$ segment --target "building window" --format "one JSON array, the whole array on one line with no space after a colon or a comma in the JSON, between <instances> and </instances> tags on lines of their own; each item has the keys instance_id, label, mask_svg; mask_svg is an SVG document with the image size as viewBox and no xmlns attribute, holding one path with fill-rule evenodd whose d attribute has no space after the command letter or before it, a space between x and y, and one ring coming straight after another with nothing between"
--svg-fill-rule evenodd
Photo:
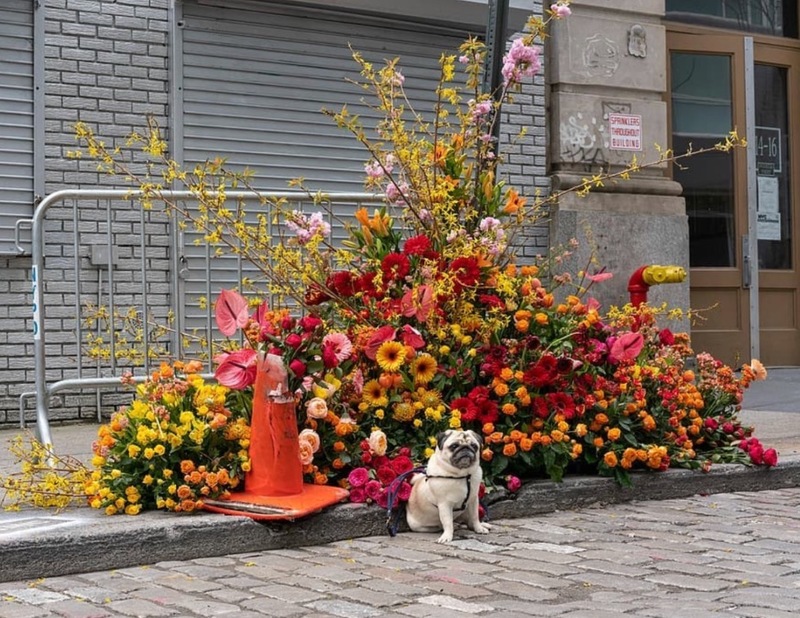
<instances>
[{"instance_id":1,"label":"building window","mask_svg":"<svg viewBox=\"0 0 800 618\"><path fill-rule=\"evenodd\" d=\"M798 0L666 0L666 17L670 20L748 32L793 38L798 38Z\"/></svg>"}]
</instances>

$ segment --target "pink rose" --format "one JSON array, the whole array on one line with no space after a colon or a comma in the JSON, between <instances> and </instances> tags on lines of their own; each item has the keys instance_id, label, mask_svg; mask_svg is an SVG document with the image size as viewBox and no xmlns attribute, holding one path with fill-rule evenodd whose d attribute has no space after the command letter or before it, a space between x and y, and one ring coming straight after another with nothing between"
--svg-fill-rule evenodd
<instances>
[{"instance_id":1,"label":"pink rose","mask_svg":"<svg viewBox=\"0 0 800 618\"><path fill-rule=\"evenodd\" d=\"M316 431L309 429L305 429L299 433L299 439L307 441L312 447L314 454L318 451L320 447L320 438Z\"/></svg>"},{"instance_id":2,"label":"pink rose","mask_svg":"<svg viewBox=\"0 0 800 618\"><path fill-rule=\"evenodd\" d=\"M327 404L323 398L315 397L307 402L306 407L306 413L308 418L318 420L326 418L328 411Z\"/></svg>"},{"instance_id":3,"label":"pink rose","mask_svg":"<svg viewBox=\"0 0 800 618\"><path fill-rule=\"evenodd\" d=\"M520 489L521 485L521 480L517 477L513 475L509 475L505 477L506 482L506 486L508 490L512 493L516 493Z\"/></svg>"},{"instance_id":4,"label":"pink rose","mask_svg":"<svg viewBox=\"0 0 800 618\"><path fill-rule=\"evenodd\" d=\"M763 457L763 461L766 466L770 467L774 467L778 462L778 454L774 448L769 448L764 452Z\"/></svg>"},{"instance_id":5,"label":"pink rose","mask_svg":"<svg viewBox=\"0 0 800 618\"><path fill-rule=\"evenodd\" d=\"M299 457L302 465L306 466L311 464L313 460L314 455L314 451L313 447L311 443L305 440L299 440Z\"/></svg>"},{"instance_id":6,"label":"pink rose","mask_svg":"<svg viewBox=\"0 0 800 618\"><path fill-rule=\"evenodd\" d=\"M369 450L376 455L381 456L385 455L387 448L387 437L385 433L380 430L374 430L370 435L368 440Z\"/></svg>"},{"instance_id":7,"label":"pink rose","mask_svg":"<svg viewBox=\"0 0 800 618\"><path fill-rule=\"evenodd\" d=\"M306 369L306 364L298 359L295 359L290 362L289 367L296 377L301 378L305 375Z\"/></svg>"},{"instance_id":8,"label":"pink rose","mask_svg":"<svg viewBox=\"0 0 800 618\"><path fill-rule=\"evenodd\" d=\"M368 498L372 500L373 502L377 502L380 495L383 491L383 487L379 481L373 479L367 482L364 488Z\"/></svg>"},{"instance_id":9,"label":"pink rose","mask_svg":"<svg viewBox=\"0 0 800 618\"><path fill-rule=\"evenodd\" d=\"M366 492L363 487L357 487L355 488L351 488L350 493L350 501L353 503L365 503L367 498Z\"/></svg>"},{"instance_id":10,"label":"pink rose","mask_svg":"<svg viewBox=\"0 0 800 618\"><path fill-rule=\"evenodd\" d=\"M302 338L297 333L293 333L286 337L285 341L286 345L292 348L297 349L302 343Z\"/></svg>"},{"instance_id":11,"label":"pink rose","mask_svg":"<svg viewBox=\"0 0 800 618\"><path fill-rule=\"evenodd\" d=\"M299 322L300 327L305 331L308 332L315 330L318 326L322 325L322 320L316 316L311 315L307 315L300 319Z\"/></svg>"},{"instance_id":12,"label":"pink rose","mask_svg":"<svg viewBox=\"0 0 800 618\"><path fill-rule=\"evenodd\" d=\"M400 485L398 489L397 496L400 502L407 502L411 496L412 486L408 482L404 481Z\"/></svg>"},{"instance_id":13,"label":"pink rose","mask_svg":"<svg viewBox=\"0 0 800 618\"><path fill-rule=\"evenodd\" d=\"M363 467L355 468L350 472L348 478L348 482L352 488L359 488L365 486L369 479L369 471Z\"/></svg>"}]
</instances>

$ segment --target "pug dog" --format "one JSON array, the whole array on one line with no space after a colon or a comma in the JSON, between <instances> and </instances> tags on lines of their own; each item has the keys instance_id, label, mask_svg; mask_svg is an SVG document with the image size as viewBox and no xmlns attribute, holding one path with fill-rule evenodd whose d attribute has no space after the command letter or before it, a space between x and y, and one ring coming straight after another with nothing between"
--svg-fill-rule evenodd
<instances>
[{"instance_id":1,"label":"pug dog","mask_svg":"<svg viewBox=\"0 0 800 618\"><path fill-rule=\"evenodd\" d=\"M479 455L482 445L482 437L474 431L448 430L437 435L437 446L427 465L425 474L416 475L412 480L412 489L406 511L406 520L411 530L417 532L444 531L436 543L447 543L452 542L455 522L463 522L479 535L489 533L490 526L479 521L478 493L482 478Z\"/></svg>"}]
</instances>

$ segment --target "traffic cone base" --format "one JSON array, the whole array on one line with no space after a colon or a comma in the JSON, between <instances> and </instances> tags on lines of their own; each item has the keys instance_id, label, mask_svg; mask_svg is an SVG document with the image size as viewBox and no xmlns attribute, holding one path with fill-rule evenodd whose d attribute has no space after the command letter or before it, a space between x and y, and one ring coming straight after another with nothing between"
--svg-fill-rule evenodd
<instances>
[{"instance_id":1,"label":"traffic cone base","mask_svg":"<svg viewBox=\"0 0 800 618\"><path fill-rule=\"evenodd\" d=\"M347 498L350 492L338 487L303 483L303 467L300 460L299 439L295 401L291 395L287 395L286 370L280 357L268 355L259 363L254 390L249 452L251 468L245 475L245 491L234 493L224 499L204 501L204 508L210 511L243 516L261 520L291 520L314 513Z\"/></svg>"},{"instance_id":2,"label":"traffic cone base","mask_svg":"<svg viewBox=\"0 0 800 618\"><path fill-rule=\"evenodd\" d=\"M346 490L338 487L308 484L304 484L301 493L288 496L268 496L247 492L232 493L227 499L204 501L204 508L209 511L232 515L245 516L255 520L294 520L317 512L324 508L345 500L350 493Z\"/></svg>"}]
</instances>

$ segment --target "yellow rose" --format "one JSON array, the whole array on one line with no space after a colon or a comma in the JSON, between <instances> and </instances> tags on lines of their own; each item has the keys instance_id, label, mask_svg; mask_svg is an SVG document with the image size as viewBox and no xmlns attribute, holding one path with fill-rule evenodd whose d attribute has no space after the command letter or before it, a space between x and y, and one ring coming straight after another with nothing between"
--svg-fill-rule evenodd
<instances>
[{"instance_id":1,"label":"yellow rose","mask_svg":"<svg viewBox=\"0 0 800 618\"><path fill-rule=\"evenodd\" d=\"M321 397L314 397L306 405L306 413L308 418L315 419L324 419L328 413L328 409L326 401Z\"/></svg>"},{"instance_id":2,"label":"yellow rose","mask_svg":"<svg viewBox=\"0 0 800 618\"><path fill-rule=\"evenodd\" d=\"M382 430L373 430L368 439L369 446L372 453L378 456L382 456L385 455L387 448L387 436Z\"/></svg>"},{"instance_id":3,"label":"yellow rose","mask_svg":"<svg viewBox=\"0 0 800 618\"><path fill-rule=\"evenodd\" d=\"M164 445L160 444L159 444L154 447L155 454L161 456L165 454L165 449Z\"/></svg>"}]
</instances>

